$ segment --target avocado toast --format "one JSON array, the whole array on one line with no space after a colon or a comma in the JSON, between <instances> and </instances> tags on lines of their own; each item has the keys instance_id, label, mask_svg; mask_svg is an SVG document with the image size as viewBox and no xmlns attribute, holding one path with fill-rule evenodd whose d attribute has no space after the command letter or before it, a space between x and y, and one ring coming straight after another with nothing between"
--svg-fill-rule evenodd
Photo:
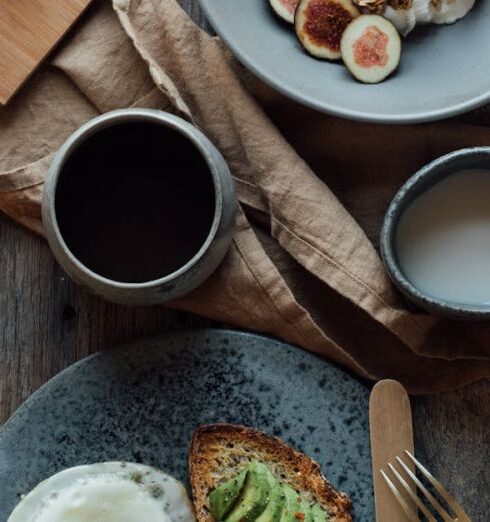
<instances>
[{"instance_id":1,"label":"avocado toast","mask_svg":"<svg viewBox=\"0 0 490 522\"><path fill-rule=\"evenodd\" d=\"M280 440L251 428L226 424L215 424L198 428L193 436L189 456L190 479L198 522L351 522L350 510L351 503L345 494L338 492L323 476L317 463Z\"/></svg>"}]
</instances>

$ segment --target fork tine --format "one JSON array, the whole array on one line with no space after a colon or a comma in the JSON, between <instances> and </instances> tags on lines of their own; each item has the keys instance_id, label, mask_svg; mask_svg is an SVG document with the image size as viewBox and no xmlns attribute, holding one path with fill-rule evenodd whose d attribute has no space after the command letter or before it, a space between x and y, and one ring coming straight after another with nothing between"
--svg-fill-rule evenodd
<instances>
[{"instance_id":1,"label":"fork tine","mask_svg":"<svg viewBox=\"0 0 490 522\"><path fill-rule=\"evenodd\" d=\"M427 479L438 492L456 514L459 517L464 517L469 518L467 514L465 513L461 507L449 493L440 482L436 480L434 476L408 451L405 451L406 453L420 471Z\"/></svg>"},{"instance_id":2,"label":"fork tine","mask_svg":"<svg viewBox=\"0 0 490 522\"><path fill-rule=\"evenodd\" d=\"M397 460L407 474L413 481L437 511L444 520L446 522L455 522L454 518L450 516L447 512L433 495L431 494L410 469L401 459L400 457L396 457Z\"/></svg>"},{"instance_id":3,"label":"fork tine","mask_svg":"<svg viewBox=\"0 0 490 522\"><path fill-rule=\"evenodd\" d=\"M404 479L391 463L388 463L389 468L398 480L410 497L428 520L430 522L437 522L436 518L430 513L425 505L421 501L411 487L407 483Z\"/></svg>"},{"instance_id":4,"label":"fork tine","mask_svg":"<svg viewBox=\"0 0 490 522\"><path fill-rule=\"evenodd\" d=\"M412 522L420 522L420 520L417 513L411 508L409 506L400 494L396 487L383 470L379 470L388 486L394 495L396 499L404 511L408 518Z\"/></svg>"}]
</instances>

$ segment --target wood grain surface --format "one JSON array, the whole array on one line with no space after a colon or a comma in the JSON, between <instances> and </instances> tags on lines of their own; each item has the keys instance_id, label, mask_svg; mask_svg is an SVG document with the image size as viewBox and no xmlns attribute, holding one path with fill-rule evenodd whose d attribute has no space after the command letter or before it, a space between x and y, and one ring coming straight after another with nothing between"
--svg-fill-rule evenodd
<instances>
[{"instance_id":1,"label":"wood grain surface","mask_svg":"<svg viewBox=\"0 0 490 522\"><path fill-rule=\"evenodd\" d=\"M98 350L109 348L120 342L161 332L209 326L206 320L160 307L148 308L130 308L106 303L90 295L69 281L55 262L46 243L0 215L0 424L5 421L28 396L51 377L72 363ZM490 507L490 388L489 382L481 382L457 391L431 396L412 398L416 454L454 494L472 517L473 522L488 522ZM196 0L182 0L197 21L203 22Z\"/></svg>"},{"instance_id":2,"label":"wood grain surface","mask_svg":"<svg viewBox=\"0 0 490 522\"><path fill-rule=\"evenodd\" d=\"M60 40L66 32L93 0L0 0L0 106L6 103Z\"/></svg>"}]
</instances>

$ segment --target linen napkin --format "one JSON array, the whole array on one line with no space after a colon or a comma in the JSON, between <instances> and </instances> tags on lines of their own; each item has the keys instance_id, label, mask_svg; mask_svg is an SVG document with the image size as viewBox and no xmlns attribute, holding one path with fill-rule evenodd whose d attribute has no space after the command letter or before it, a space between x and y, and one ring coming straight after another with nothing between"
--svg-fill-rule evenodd
<instances>
[{"instance_id":1,"label":"linen napkin","mask_svg":"<svg viewBox=\"0 0 490 522\"><path fill-rule=\"evenodd\" d=\"M284 98L247 72L231 55L220 41L198 28L174 0L99 0L54 56L0 114L0 210L38 234L43 234L40 212L43 181L53 154L70 133L85 121L101 113L122 107L150 107L175 112L201 128L224 154L234 178L240 203L236 233L229 253L216 273L192 294L173 302L171 306L250 330L273 335L326 357L368 379L394 378L403 382L413 393L450 389L490 375L490 323L455 322L426 314L409 306L390 283L381 263L376 244L383 213L398 187L419 167L443 153L467 146L490 145L490 111L486 108L470 118L423 125L392 127L357 123L322 115Z\"/></svg>"}]
</instances>

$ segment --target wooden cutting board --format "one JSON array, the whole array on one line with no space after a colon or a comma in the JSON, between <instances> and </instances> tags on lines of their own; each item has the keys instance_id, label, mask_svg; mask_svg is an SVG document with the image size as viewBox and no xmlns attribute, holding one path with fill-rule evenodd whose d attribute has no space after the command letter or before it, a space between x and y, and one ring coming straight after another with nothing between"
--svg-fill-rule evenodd
<instances>
[{"instance_id":1,"label":"wooden cutting board","mask_svg":"<svg viewBox=\"0 0 490 522\"><path fill-rule=\"evenodd\" d=\"M5 105L23 83L50 52L93 0L0 0L0 106Z\"/></svg>"}]
</instances>

